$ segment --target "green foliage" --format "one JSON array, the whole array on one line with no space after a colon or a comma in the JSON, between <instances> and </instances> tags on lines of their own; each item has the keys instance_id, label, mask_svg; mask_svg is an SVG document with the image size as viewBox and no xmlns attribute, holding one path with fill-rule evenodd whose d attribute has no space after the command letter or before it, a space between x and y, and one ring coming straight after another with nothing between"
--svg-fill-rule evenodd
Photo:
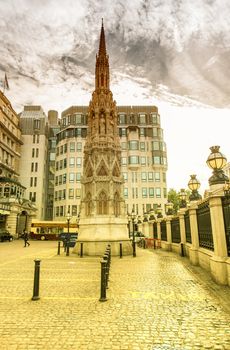
<instances>
[{"instance_id":1,"label":"green foliage","mask_svg":"<svg viewBox=\"0 0 230 350\"><path fill-rule=\"evenodd\" d=\"M173 213L176 214L180 206L180 195L179 197L180 192L177 192L175 189L171 188L170 188L168 192L168 201L172 203L173 203ZM187 196L186 200L188 201L189 197L191 193L191 191L189 190L187 190L185 191Z\"/></svg>"}]
</instances>

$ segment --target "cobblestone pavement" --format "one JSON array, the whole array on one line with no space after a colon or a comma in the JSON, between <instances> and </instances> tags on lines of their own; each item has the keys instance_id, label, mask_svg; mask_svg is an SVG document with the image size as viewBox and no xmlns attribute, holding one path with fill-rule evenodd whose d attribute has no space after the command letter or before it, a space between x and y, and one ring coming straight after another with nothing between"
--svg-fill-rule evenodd
<instances>
[{"instance_id":1,"label":"cobblestone pavement","mask_svg":"<svg viewBox=\"0 0 230 350\"><path fill-rule=\"evenodd\" d=\"M31 247L23 248L23 241L19 240L11 243L0 243L0 350L54 350L58 349L79 350L116 350L203 349L230 350L230 288L217 286L203 270L191 267L186 258L181 258L172 253L159 250L153 251L137 249L137 257L112 258L109 287L106 302L99 302L100 292L100 257L87 257L81 258L71 253L69 257L64 256L63 249L61 255L57 257L57 242L31 242ZM34 265L34 258L41 258L40 293L40 300L32 302Z\"/></svg>"}]
</instances>

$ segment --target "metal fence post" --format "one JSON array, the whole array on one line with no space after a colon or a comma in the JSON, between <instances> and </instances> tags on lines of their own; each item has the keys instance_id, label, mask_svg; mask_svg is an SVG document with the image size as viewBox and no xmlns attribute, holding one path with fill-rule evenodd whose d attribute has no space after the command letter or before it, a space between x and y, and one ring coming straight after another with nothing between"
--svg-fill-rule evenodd
<instances>
[{"instance_id":1,"label":"metal fence post","mask_svg":"<svg viewBox=\"0 0 230 350\"><path fill-rule=\"evenodd\" d=\"M40 264L41 260L39 259L35 259L34 262L35 262L34 277L34 278L33 295L32 300L37 300L41 299L39 297L39 290L40 274Z\"/></svg>"},{"instance_id":2,"label":"metal fence post","mask_svg":"<svg viewBox=\"0 0 230 350\"><path fill-rule=\"evenodd\" d=\"M61 242L59 240L58 243L58 248L57 255L60 255L60 246Z\"/></svg>"},{"instance_id":3,"label":"metal fence post","mask_svg":"<svg viewBox=\"0 0 230 350\"><path fill-rule=\"evenodd\" d=\"M80 243L80 256L82 259L83 255L83 243Z\"/></svg>"},{"instance_id":4,"label":"metal fence post","mask_svg":"<svg viewBox=\"0 0 230 350\"><path fill-rule=\"evenodd\" d=\"M66 256L69 256L69 242L67 242L66 245Z\"/></svg>"},{"instance_id":5,"label":"metal fence post","mask_svg":"<svg viewBox=\"0 0 230 350\"><path fill-rule=\"evenodd\" d=\"M101 261L101 292L99 301L103 302L106 301L107 301L106 294L106 262L103 258Z\"/></svg>"},{"instance_id":6,"label":"metal fence post","mask_svg":"<svg viewBox=\"0 0 230 350\"><path fill-rule=\"evenodd\" d=\"M122 258L122 243L119 243L120 247L120 258Z\"/></svg>"}]
</instances>

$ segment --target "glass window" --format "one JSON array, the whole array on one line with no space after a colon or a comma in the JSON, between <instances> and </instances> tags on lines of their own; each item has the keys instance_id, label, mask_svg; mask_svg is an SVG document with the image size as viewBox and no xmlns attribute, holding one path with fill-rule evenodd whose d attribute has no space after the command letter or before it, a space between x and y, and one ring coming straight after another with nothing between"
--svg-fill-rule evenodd
<instances>
[{"instance_id":1,"label":"glass window","mask_svg":"<svg viewBox=\"0 0 230 350\"><path fill-rule=\"evenodd\" d=\"M165 188L163 188L163 192L164 198L167 198L167 189Z\"/></svg>"},{"instance_id":2,"label":"glass window","mask_svg":"<svg viewBox=\"0 0 230 350\"><path fill-rule=\"evenodd\" d=\"M161 188L156 188L156 196L157 198L161 198Z\"/></svg>"},{"instance_id":3,"label":"glass window","mask_svg":"<svg viewBox=\"0 0 230 350\"><path fill-rule=\"evenodd\" d=\"M154 197L154 188L149 188L149 197L152 198Z\"/></svg>"},{"instance_id":4,"label":"glass window","mask_svg":"<svg viewBox=\"0 0 230 350\"><path fill-rule=\"evenodd\" d=\"M59 168L62 169L63 167L63 160L60 160L59 164Z\"/></svg>"},{"instance_id":5,"label":"glass window","mask_svg":"<svg viewBox=\"0 0 230 350\"><path fill-rule=\"evenodd\" d=\"M146 172L142 172L141 175L141 180L142 182L146 182L147 180L147 173Z\"/></svg>"},{"instance_id":6,"label":"glass window","mask_svg":"<svg viewBox=\"0 0 230 350\"><path fill-rule=\"evenodd\" d=\"M75 142L70 142L70 152L75 152Z\"/></svg>"},{"instance_id":7,"label":"glass window","mask_svg":"<svg viewBox=\"0 0 230 350\"><path fill-rule=\"evenodd\" d=\"M154 127L153 130L153 137L157 137L158 135L157 128Z\"/></svg>"},{"instance_id":8,"label":"glass window","mask_svg":"<svg viewBox=\"0 0 230 350\"><path fill-rule=\"evenodd\" d=\"M147 198L147 188L142 188L142 198Z\"/></svg>"},{"instance_id":9,"label":"glass window","mask_svg":"<svg viewBox=\"0 0 230 350\"><path fill-rule=\"evenodd\" d=\"M77 142L77 151L81 151L82 149L82 143L81 142Z\"/></svg>"},{"instance_id":10,"label":"glass window","mask_svg":"<svg viewBox=\"0 0 230 350\"><path fill-rule=\"evenodd\" d=\"M69 189L69 199L74 199L74 189L70 188L72 189Z\"/></svg>"},{"instance_id":11,"label":"glass window","mask_svg":"<svg viewBox=\"0 0 230 350\"><path fill-rule=\"evenodd\" d=\"M59 185L62 184L62 175L59 175Z\"/></svg>"},{"instance_id":12,"label":"glass window","mask_svg":"<svg viewBox=\"0 0 230 350\"><path fill-rule=\"evenodd\" d=\"M63 144L60 148L60 154L63 154Z\"/></svg>"},{"instance_id":13,"label":"glass window","mask_svg":"<svg viewBox=\"0 0 230 350\"><path fill-rule=\"evenodd\" d=\"M145 136L145 129L144 128L140 128L140 136Z\"/></svg>"},{"instance_id":14,"label":"glass window","mask_svg":"<svg viewBox=\"0 0 230 350\"><path fill-rule=\"evenodd\" d=\"M76 175L76 182L80 182L81 180L81 173L77 172Z\"/></svg>"},{"instance_id":15,"label":"glass window","mask_svg":"<svg viewBox=\"0 0 230 350\"><path fill-rule=\"evenodd\" d=\"M34 170L34 163L31 163L31 172L35 171Z\"/></svg>"},{"instance_id":16,"label":"glass window","mask_svg":"<svg viewBox=\"0 0 230 350\"><path fill-rule=\"evenodd\" d=\"M154 180L153 173L154 172L148 172L148 181L153 181Z\"/></svg>"},{"instance_id":17,"label":"glass window","mask_svg":"<svg viewBox=\"0 0 230 350\"><path fill-rule=\"evenodd\" d=\"M63 168L66 168L67 166L67 161L66 157L63 161Z\"/></svg>"},{"instance_id":18,"label":"glass window","mask_svg":"<svg viewBox=\"0 0 230 350\"><path fill-rule=\"evenodd\" d=\"M142 124L146 124L146 115L144 114L140 114L139 117L139 123Z\"/></svg>"},{"instance_id":19,"label":"glass window","mask_svg":"<svg viewBox=\"0 0 230 350\"><path fill-rule=\"evenodd\" d=\"M157 141L153 141L152 144L152 150L156 151L159 150L160 150L160 143Z\"/></svg>"},{"instance_id":20,"label":"glass window","mask_svg":"<svg viewBox=\"0 0 230 350\"><path fill-rule=\"evenodd\" d=\"M160 157L158 156L154 156L153 159L153 164L161 164L160 161Z\"/></svg>"},{"instance_id":21,"label":"glass window","mask_svg":"<svg viewBox=\"0 0 230 350\"><path fill-rule=\"evenodd\" d=\"M160 182L160 172L155 172L155 180L156 182Z\"/></svg>"},{"instance_id":22,"label":"glass window","mask_svg":"<svg viewBox=\"0 0 230 350\"><path fill-rule=\"evenodd\" d=\"M126 136L126 128L121 128L121 136Z\"/></svg>"},{"instance_id":23,"label":"glass window","mask_svg":"<svg viewBox=\"0 0 230 350\"><path fill-rule=\"evenodd\" d=\"M75 120L76 124L82 124L82 115L80 114L76 114L75 116Z\"/></svg>"},{"instance_id":24,"label":"glass window","mask_svg":"<svg viewBox=\"0 0 230 350\"><path fill-rule=\"evenodd\" d=\"M64 144L64 153L67 153L67 144L68 143Z\"/></svg>"},{"instance_id":25,"label":"glass window","mask_svg":"<svg viewBox=\"0 0 230 350\"><path fill-rule=\"evenodd\" d=\"M132 150L139 150L139 141L136 141L132 140L134 141L129 141L129 149Z\"/></svg>"},{"instance_id":26,"label":"glass window","mask_svg":"<svg viewBox=\"0 0 230 350\"><path fill-rule=\"evenodd\" d=\"M145 142L140 142L140 149L141 151L145 151Z\"/></svg>"},{"instance_id":27,"label":"glass window","mask_svg":"<svg viewBox=\"0 0 230 350\"><path fill-rule=\"evenodd\" d=\"M74 167L75 165L75 158L74 157L70 157L69 160L69 165L70 167Z\"/></svg>"},{"instance_id":28,"label":"glass window","mask_svg":"<svg viewBox=\"0 0 230 350\"><path fill-rule=\"evenodd\" d=\"M35 166L35 172L39 171L38 170L38 163L36 161Z\"/></svg>"},{"instance_id":29,"label":"glass window","mask_svg":"<svg viewBox=\"0 0 230 350\"><path fill-rule=\"evenodd\" d=\"M121 159L121 163L122 165L126 165L127 163L127 158L126 157L122 157Z\"/></svg>"},{"instance_id":30,"label":"glass window","mask_svg":"<svg viewBox=\"0 0 230 350\"><path fill-rule=\"evenodd\" d=\"M127 159L129 159L129 164L139 164L139 156L131 156Z\"/></svg>"},{"instance_id":31,"label":"glass window","mask_svg":"<svg viewBox=\"0 0 230 350\"><path fill-rule=\"evenodd\" d=\"M128 198L128 188L124 188L124 197L127 198Z\"/></svg>"},{"instance_id":32,"label":"glass window","mask_svg":"<svg viewBox=\"0 0 230 350\"><path fill-rule=\"evenodd\" d=\"M31 177L30 180L30 187L34 186L33 185L33 177Z\"/></svg>"},{"instance_id":33,"label":"glass window","mask_svg":"<svg viewBox=\"0 0 230 350\"><path fill-rule=\"evenodd\" d=\"M81 136L81 131L82 129L81 128L77 128L76 131L76 136Z\"/></svg>"},{"instance_id":34,"label":"glass window","mask_svg":"<svg viewBox=\"0 0 230 350\"><path fill-rule=\"evenodd\" d=\"M125 124L126 122L126 115L124 114L119 114L119 124Z\"/></svg>"},{"instance_id":35,"label":"glass window","mask_svg":"<svg viewBox=\"0 0 230 350\"><path fill-rule=\"evenodd\" d=\"M146 157L140 157L141 163L141 165L146 165Z\"/></svg>"},{"instance_id":36,"label":"glass window","mask_svg":"<svg viewBox=\"0 0 230 350\"><path fill-rule=\"evenodd\" d=\"M72 183L74 182L74 178L75 176L74 175L76 174L72 173L69 173L69 182Z\"/></svg>"},{"instance_id":37,"label":"glass window","mask_svg":"<svg viewBox=\"0 0 230 350\"><path fill-rule=\"evenodd\" d=\"M122 150L126 150L127 148L127 142L122 142L121 145Z\"/></svg>"},{"instance_id":38,"label":"glass window","mask_svg":"<svg viewBox=\"0 0 230 350\"><path fill-rule=\"evenodd\" d=\"M128 180L128 173L126 171L124 174L123 172L123 177L125 182L129 181Z\"/></svg>"},{"instance_id":39,"label":"glass window","mask_svg":"<svg viewBox=\"0 0 230 350\"><path fill-rule=\"evenodd\" d=\"M163 172L163 182L166 182L166 174L167 173Z\"/></svg>"},{"instance_id":40,"label":"glass window","mask_svg":"<svg viewBox=\"0 0 230 350\"><path fill-rule=\"evenodd\" d=\"M76 189L76 198L80 198L81 194L81 189Z\"/></svg>"},{"instance_id":41,"label":"glass window","mask_svg":"<svg viewBox=\"0 0 230 350\"><path fill-rule=\"evenodd\" d=\"M63 174L63 184L66 184L66 174Z\"/></svg>"},{"instance_id":42,"label":"glass window","mask_svg":"<svg viewBox=\"0 0 230 350\"><path fill-rule=\"evenodd\" d=\"M77 167L81 167L82 158L81 157L77 157L76 159L76 163Z\"/></svg>"},{"instance_id":43,"label":"glass window","mask_svg":"<svg viewBox=\"0 0 230 350\"><path fill-rule=\"evenodd\" d=\"M35 155L35 150L36 149L32 148L32 157L36 156Z\"/></svg>"}]
</instances>

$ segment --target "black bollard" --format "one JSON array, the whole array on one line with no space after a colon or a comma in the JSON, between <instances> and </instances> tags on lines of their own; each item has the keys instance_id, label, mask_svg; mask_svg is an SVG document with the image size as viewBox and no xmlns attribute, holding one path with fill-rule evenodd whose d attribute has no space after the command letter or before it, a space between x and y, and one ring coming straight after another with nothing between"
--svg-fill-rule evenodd
<instances>
[{"instance_id":1,"label":"black bollard","mask_svg":"<svg viewBox=\"0 0 230 350\"><path fill-rule=\"evenodd\" d=\"M82 259L83 255L83 243L80 243L80 256Z\"/></svg>"},{"instance_id":2,"label":"black bollard","mask_svg":"<svg viewBox=\"0 0 230 350\"><path fill-rule=\"evenodd\" d=\"M66 242L66 256L69 256L69 242Z\"/></svg>"},{"instance_id":3,"label":"black bollard","mask_svg":"<svg viewBox=\"0 0 230 350\"><path fill-rule=\"evenodd\" d=\"M133 257L136 257L136 243L134 239L133 244Z\"/></svg>"},{"instance_id":4,"label":"black bollard","mask_svg":"<svg viewBox=\"0 0 230 350\"><path fill-rule=\"evenodd\" d=\"M184 253L184 245L185 244L181 243L181 256L184 257L185 256Z\"/></svg>"},{"instance_id":5,"label":"black bollard","mask_svg":"<svg viewBox=\"0 0 230 350\"><path fill-rule=\"evenodd\" d=\"M59 240L58 244L58 248L57 255L60 255L60 248L61 242Z\"/></svg>"},{"instance_id":6,"label":"black bollard","mask_svg":"<svg viewBox=\"0 0 230 350\"><path fill-rule=\"evenodd\" d=\"M106 294L106 263L107 263L103 258L101 261L101 292L99 301L103 302L106 301L107 301Z\"/></svg>"},{"instance_id":7,"label":"black bollard","mask_svg":"<svg viewBox=\"0 0 230 350\"><path fill-rule=\"evenodd\" d=\"M64 252L66 252L67 242L67 240L65 238L63 241Z\"/></svg>"},{"instance_id":8,"label":"black bollard","mask_svg":"<svg viewBox=\"0 0 230 350\"><path fill-rule=\"evenodd\" d=\"M122 258L122 243L119 243L120 247L120 258Z\"/></svg>"},{"instance_id":9,"label":"black bollard","mask_svg":"<svg viewBox=\"0 0 230 350\"><path fill-rule=\"evenodd\" d=\"M32 300L37 300L41 299L39 297L39 289L40 273L40 264L41 260L37 259L34 260L35 264L34 275L34 280L33 295Z\"/></svg>"},{"instance_id":10,"label":"black bollard","mask_svg":"<svg viewBox=\"0 0 230 350\"><path fill-rule=\"evenodd\" d=\"M155 250L156 248L156 241L157 240L153 239L153 244Z\"/></svg>"}]
</instances>

